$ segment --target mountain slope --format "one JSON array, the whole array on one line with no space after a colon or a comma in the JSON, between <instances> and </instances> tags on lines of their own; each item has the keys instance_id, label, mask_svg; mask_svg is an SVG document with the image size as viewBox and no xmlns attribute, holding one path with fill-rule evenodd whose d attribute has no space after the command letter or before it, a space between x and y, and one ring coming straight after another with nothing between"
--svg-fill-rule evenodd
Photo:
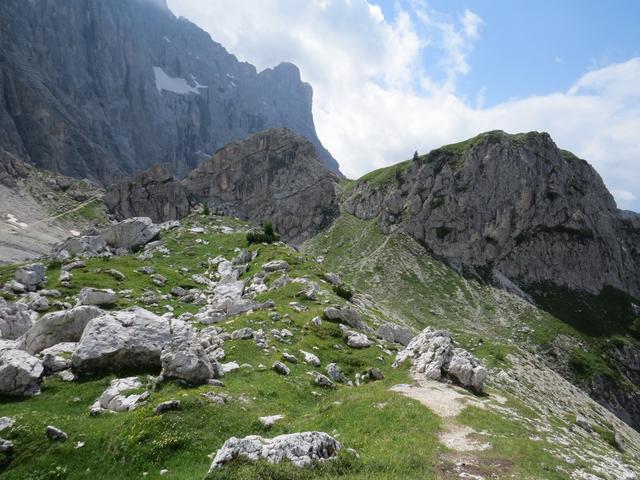
<instances>
[{"instance_id":1,"label":"mountain slope","mask_svg":"<svg viewBox=\"0 0 640 480\"><path fill-rule=\"evenodd\" d=\"M312 88L300 80L299 70L293 65L286 63L258 74L252 65L240 62L195 25L172 14L163 1L131 0L98 1L94 0L45 0L34 2L6 0L0 15L0 147L38 167L81 178L87 178L107 185L123 176L166 162L175 174L182 176L223 145L269 127L287 127L310 139L320 157L331 170L338 172L338 165L316 137L312 114Z\"/></svg>"}]
</instances>

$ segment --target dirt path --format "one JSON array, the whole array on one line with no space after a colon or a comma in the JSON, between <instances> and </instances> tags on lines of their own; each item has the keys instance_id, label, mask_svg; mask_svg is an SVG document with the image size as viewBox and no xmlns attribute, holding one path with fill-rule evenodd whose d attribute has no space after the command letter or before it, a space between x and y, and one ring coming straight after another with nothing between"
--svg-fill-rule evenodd
<instances>
[{"instance_id":1,"label":"dirt path","mask_svg":"<svg viewBox=\"0 0 640 480\"><path fill-rule=\"evenodd\" d=\"M485 404L491 400L474 397L466 391L457 387L433 381L422 381L413 385L400 384L392 387L391 391L397 392L420 402L435 414L442 418L442 429L438 436L440 442L450 451L441 457L442 464L439 472L442 479L463 479L482 480L490 478L503 478L493 474L500 474L503 466L494 460L489 461L474 454L491 448L491 444L487 441L486 437L473 429L458 422L455 418L468 406L474 406L480 408L485 408ZM488 471L492 476L485 476Z\"/></svg>"}]
</instances>

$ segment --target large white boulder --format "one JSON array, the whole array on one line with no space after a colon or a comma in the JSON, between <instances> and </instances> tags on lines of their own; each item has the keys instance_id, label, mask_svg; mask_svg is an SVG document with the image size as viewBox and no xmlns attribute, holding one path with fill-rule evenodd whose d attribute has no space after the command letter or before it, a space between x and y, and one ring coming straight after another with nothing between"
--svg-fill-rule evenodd
<instances>
[{"instance_id":1,"label":"large white boulder","mask_svg":"<svg viewBox=\"0 0 640 480\"><path fill-rule=\"evenodd\" d=\"M113 225L101 233L102 236L108 245L116 249L122 248L130 250L145 245L155 238L161 230L160 226L154 224L150 218L146 217L133 217Z\"/></svg>"},{"instance_id":2,"label":"large white boulder","mask_svg":"<svg viewBox=\"0 0 640 480\"><path fill-rule=\"evenodd\" d=\"M160 317L144 309L138 307L111 313L105 313L89 321L83 333L72 359L72 367L75 373L83 375L109 371L114 372L125 370L157 369L161 367L161 353L163 348L171 339L170 325L169 320Z\"/></svg>"},{"instance_id":3,"label":"large white boulder","mask_svg":"<svg viewBox=\"0 0 640 480\"><path fill-rule=\"evenodd\" d=\"M437 331L427 327L407 345L405 349L399 352L393 365L397 367L407 359L411 358L413 363L412 372L416 377L434 380L450 379L463 386L477 392L482 392L487 373L487 369L478 360L465 350L456 346L450 333L445 331Z\"/></svg>"},{"instance_id":4,"label":"large white boulder","mask_svg":"<svg viewBox=\"0 0 640 480\"><path fill-rule=\"evenodd\" d=\"M21 350L12 349L0 350L0 395L17 396L29 396L37 394L40 390L39 385L44 369L41 361L35 357Z\"/></svg>"},{"instance_id":5,"label":"large white boulder","mask_svg":"<svg viewBox=\"0 0 640 480\"><path fill-rule=\"evenodd\" d=\"M14 277L16 281L24 286L29 291L34 291L44 287L46 281L45 268L43 264L37 263L22 267L16 271Z\"/></svg>"},{"instance_id":6,"label":"large white boulder","mask_svg":"<svg viewBox=\"0 0 640 480\"><path fill-rule=\"evenodd\" d=\"M114 291L110 289L99 289L88 287L83 287L78 295L78 305L84 305L103 306L112 305L117 302L117 297Z\"/></svg>"},{"instance_id":7,"label":"large white boulder","mask_svg":"<svg viewBox=\"0 0 640 480\"><path fill-rule=\"evenodd\" d=\"M49 347L65 342L78 342L88 322L103 313L99 308L92 306L79 306L68 310L53 312L45 315L28 330L20 340L22 348L31 354L35 354Z\"/></svg>"},{"instance_id":8,"label":"large white boulder","mask_svg":"<svg viewBox=\"0 0 640 480\"><path fill-rule=\"evenodd\" d=\"M217 453L210 467L210 472L237 458L242 457L253 461L264 460L273 464L278 464L286 459L296 466L301 467L307 466L316 461L324 461L335 457L341 449L341 444L333 437L323 432L312 431L282 435L269 439L254 435L241 438L232 437L228 439Z\"/></svg>"}]
</instances>

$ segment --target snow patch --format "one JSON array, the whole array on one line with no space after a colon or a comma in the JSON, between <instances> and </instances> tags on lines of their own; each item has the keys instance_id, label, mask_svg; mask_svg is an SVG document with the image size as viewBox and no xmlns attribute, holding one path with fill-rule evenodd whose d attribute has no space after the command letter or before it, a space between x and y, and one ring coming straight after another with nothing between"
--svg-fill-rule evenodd
<instances>
[{"instance_id":1,"label":"snow patch","mask_svg":"<svg viewBox=\"0 0 640 480\"><path fill-rule=\"evenodd\" d=\"M19 222L17 218L12 214L7 214L7 222L15 226L17 226L21 228L27 228L28 224L21 222Z\"/></svg>"},{"instance_id":2,"label":"snow patch","mask_svg":"<svg viewBox=\"0 0 640 480\"><path fill-rule=\"evenodd\" d=\"M164 36L163 39L168 43L172 43L170 39L166 36Z\"/></svg>"},{"instance_id":3,"label":"snow patch","mask_svg":"<svg viewBox=\"0 0 640 480\"><path fill-rule=\"evenodd\" d=\"M155 77L156 87L159 92L166 91L182 95L191 93L199 95L199 88L207 88L196 82L196 86L192 87L188 83L184 78L178 77L171 77L160 67L153 67Z\"/></svg>"},{"instance_id":4,"label":"snow patch","mask_svg":"<svg viewBox=\"0 0 640 480\"><path fill-rule=\"evenodd\" d=\"M80 232L76 230L70 230L69 232L72 236L76 237L80 236Z\"/></svg>"}]
</instances>

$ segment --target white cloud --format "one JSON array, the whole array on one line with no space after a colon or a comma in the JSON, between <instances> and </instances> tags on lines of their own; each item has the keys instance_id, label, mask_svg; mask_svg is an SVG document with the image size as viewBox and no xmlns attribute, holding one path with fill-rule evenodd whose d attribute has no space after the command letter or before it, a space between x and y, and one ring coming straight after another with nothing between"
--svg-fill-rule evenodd
<instances>
[{"instance_id":1,"label":"white cloud","mask_svg":"<svg viewBox=\"0 0 640 480\"><path fill-rule=\"evenodd\" d=\"M562 148L570 149L593 164L605 180L621 207L639 209L637 194L640 190L640 144L637 140L640 121L640 59L602 67L583 75L565 92L511 100L488 108L484 107L485 88L479 90L474 106L456 94L456 80L470 71L468 57L481 34L482 19L467 9L455 18L428 9L424 0L405 0L397 3L393 18L386 18L373 0L215 0L168 0L172 10L191 19L207 30L230 51L261 69L289 60L300 67L304 79L314 86L314 115L319 137L340 163L343 171L348 177L357 177L369 170L409 158L415 149L424 152L443 144L461 140L490 129L501 129L513 132L534 130L548 131ZM424 64L433 65L427 73Z\"/></svg>"}]
</instances>

